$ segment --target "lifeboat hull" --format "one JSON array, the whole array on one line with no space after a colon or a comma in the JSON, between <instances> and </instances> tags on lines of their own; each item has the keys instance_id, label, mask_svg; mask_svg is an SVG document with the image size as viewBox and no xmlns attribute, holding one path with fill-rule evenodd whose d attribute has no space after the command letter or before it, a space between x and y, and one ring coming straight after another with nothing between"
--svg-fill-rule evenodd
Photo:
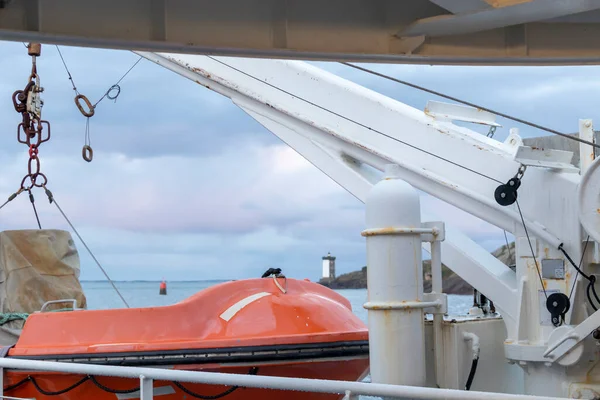
<instances>
[{"instance_id":1,"label":"lifeboat hull","mask_svg":"<svg viewBox=\"0 0 600 400\"><path fill-rule=\"evenodd\" d=\"M363 379L369 370L367 327L352 312L350 304L344 297L329 289L311 282L284 278L264 278L229 282L214 286L172 306L129 309L77 311L33 314L28 318L18 342L8 353L8 357L13 358L121 366L137 366L227 373L354 381ZM24 398L105 399L139 399L139 383L137 379L26 371L7 371L4 382L5 395ZM189 383L154 381L154 396L158 399L276 399L341 399L341 395L230 387Z\"/></svg>"},{"instance_id":2,"label":"lifeboat hull","mask_svg":"<svg viewBox=\"0 0 600 400\"><path fill-rule=\"evenodd\" d=\"M93 380L82 375L30 372L8 372L8 387L24 382L14 389L6 391L5 395L21 398L40 399L66 399L70 400L89 399L140 399L139 380L135 379L95 376ZM294 391L272 390L257 388L237 388L229 386L213 385L166 381L154 381L154 398L158 400L209 399L239 400L248 399L274 400L279 399L304 400L340 400L343 396L338 394L312 393ZM356 381L358 377L364 377L368 358L346 360L313 361L271 365L228 367L224 366L198 367L187 366L185 370L197 370L243 374L248 374L251 370L256 369L256 374L263 376L279 376L299 378ZM83 383L64 393L59 393L83 381Z\"/></svg>"}]
</instances>

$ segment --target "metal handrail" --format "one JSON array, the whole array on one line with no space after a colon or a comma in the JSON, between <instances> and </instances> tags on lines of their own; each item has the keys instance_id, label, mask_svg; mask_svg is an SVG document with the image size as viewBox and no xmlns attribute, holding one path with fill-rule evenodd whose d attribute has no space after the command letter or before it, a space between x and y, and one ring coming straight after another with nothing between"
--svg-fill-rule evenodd
<instances>
[{"instance_id":1,"label":"metal handrail","mask_svg":"<svg viewBox=\"0 0 600 400\"><path fill-rule=\"evenodd\" d=\"M77 310L77 300L75 299L61 299L59 300L53 300L45 302L42 306L39 312L43 313L49 305L55 304L66 303L72 303L73 305L73 310Z\"/></svg>"},{"instance_id":2,"label":"metal handrail","mask_svg":"<svg viewBox=\"0 0 600 400\"><path fill-rule=\"evenodd\" d=\"M469 399L504 400L557 400L557 397L547 397L458 390L384 384L315 379L246 375L197 371L167 370L163 369L139 367L111 366L43 361L22 359L0 358L0 366L3 377L3 369L10 369L67 373L89 375L109 376L140 379L140 400L153 400L152 380L184 382L231 386L323 393L348 394L374 396L389 398L438 399L456 400ZM3 385L0 385L0 399L3 394Z\"/></svg>"}]
</instances>

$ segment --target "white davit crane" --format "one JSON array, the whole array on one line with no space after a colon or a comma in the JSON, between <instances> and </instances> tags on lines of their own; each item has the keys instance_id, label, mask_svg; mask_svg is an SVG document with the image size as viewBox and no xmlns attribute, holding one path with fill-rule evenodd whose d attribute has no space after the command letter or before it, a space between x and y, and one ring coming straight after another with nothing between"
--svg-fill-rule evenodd
<instances>
[{"instance_id":1,"label":"white davit crane","mask_svg":"<svg viewBox=\"0 0 600 400\"><path fill-rule=\"evenodd\" d=\"M433 330L434 352L391 335L377 336L382 328L369 321L373 382L406 383L406 378L395 378L380 372L380 366L399 369L398 374L411 374L410 367L418 357L427 359L427 368L435 368L435 384L447 388L463 388L473 358L482 357L473 388L478 390L587 399L588 393L600 393L597 342L600 313L594 311L594 267L599 262L595 243L600 240L600 220L599 211L600 177L592 145L580 143L581 170L571 164L573 152L527 147L514 129L504 143L452 123L458 121L497 126L495 115L479 109L431 101L423 112L302 62L136 52L141 56L225 96L364 203L388 164L386 176L398 179L515 235L516 270L509 268L459 231L435 222L441 217L424 215L422 227L390 228L395 235L412 234L423 235L423 246L432 249L435 265L441 243L441 261L494 303L501 316L469 317L439 323L446 299L442 294L419 295L398 305L392 298L377 304L395 313L432 311L436 316ZM593 141L592 120L580 120L579 138ZM408 325L393 332L414 335ZM403 269L401 257L387 267ZM386 290L369 284L369 295ZM441 282L434 282L434 291L441 292ZM419 281L413 272L403 279ZM375 338L390 342L373 346ZM417 366L412 374L425 374ZM365 306L375 313L376 305ZM389 355L380 352L385 347Z\"/></svg>"}]
</instances>

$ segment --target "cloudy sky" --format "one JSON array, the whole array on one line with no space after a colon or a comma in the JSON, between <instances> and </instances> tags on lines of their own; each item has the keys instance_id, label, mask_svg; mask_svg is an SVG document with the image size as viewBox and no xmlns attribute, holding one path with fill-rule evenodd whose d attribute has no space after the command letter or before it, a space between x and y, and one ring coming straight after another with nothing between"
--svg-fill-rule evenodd
<instances>
[{"instance_id":1,"label":"cloudy sky","mask_svg":"<svg viewBox=\"0 0 600 400\"><path fill-rule=\"evenodd\" d=\"M52 124L52 140L40 148L40 161L56 199L114 280L172 280L233 279L260 276L267 267L280 267L291 277L319 279L322 257L329 251L337 257L338 274L365 266L365 246L362 237L364 206L227 99L146 60L142 60L121 83L121 93L116 102L105 98L90 121L91 144L94 150L94 162L86 164L81 157L86 122L73 103L74 93L55 46L45 45L37 65L44 89L44 118ZM454 67L370 65L373 69L567 132L576 132L579 118L598 118L597 90L600 86L599 67ZM22 43L0 42L2 78L0 82L0 198L4 199L18 188L27 168L27 148L16 141L16 129L21 117L12 109L11 94L24 86L29 75L31 62ZM131 52L60 47L79 91L95 102L139 57ZM314 63L323 68L422 110L432 96L335 63ZM432 209L491 251L505 242L502 231L431 198L423 198L423 208ZM37 225L26 194L0 210L0 229L33 229ZM49 205L42 191L34 192L43 228L69 229L53 205ZM102 275L78 240L83 279L102 279ZM500 119L503 126L495 135L503 141L511 127L520 125ZM539 136L545 133L520 126L522 136Z\"/></svg>"}]
</instances>

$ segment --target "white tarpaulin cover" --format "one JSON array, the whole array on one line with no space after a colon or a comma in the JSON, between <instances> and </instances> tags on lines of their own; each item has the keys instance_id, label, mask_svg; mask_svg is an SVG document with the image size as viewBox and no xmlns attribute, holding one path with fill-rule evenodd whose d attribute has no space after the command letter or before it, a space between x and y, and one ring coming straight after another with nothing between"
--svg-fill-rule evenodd
<instances>
[{"instance_id":1,"label":"white tarpaulin cover","mask_svg":"<svg viewBox=\"0 0 600 400\"><path fill-rule=\"evenodd\" d=\"M32 313L40 310L44 303L51 300L76 299L78 308L86 308L86 299L79 281L80 267L79 255L69 232L60 230L14 230L0 232L0 310L3 314L10 313ZM0 345L14 344L24 323L23 319L6 323L0 327ZM49 306L48 310L72 307L72 303L62 303Z\"/></svg>"}]
</instances>

